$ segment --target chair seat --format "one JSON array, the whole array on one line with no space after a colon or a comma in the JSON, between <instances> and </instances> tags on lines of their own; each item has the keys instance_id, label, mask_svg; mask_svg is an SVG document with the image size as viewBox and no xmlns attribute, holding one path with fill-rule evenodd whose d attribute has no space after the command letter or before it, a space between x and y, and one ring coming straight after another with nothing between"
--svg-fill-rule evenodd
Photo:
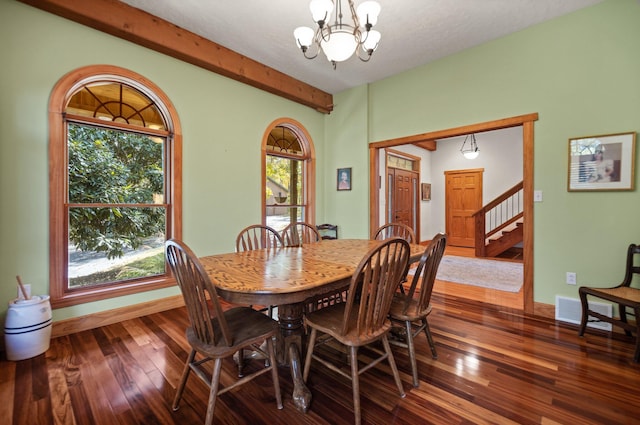
<instances>
[{"instance_id":1,"label":"chair seat","mask_svg":"<svg viewBox=\"0 0 640 425\"><path fill-rule=\"evenodd\" d=\"M412 322L420 319L430 314L432 309L430 304L425 308L421 308L419 299L413 299L408 300L408 305L405 312L404 310L407 300L407 296L401 293L396 293L393 298L390 310L390 316L395 319L401 321L408 321Z\"/></svg>"},{"instance_id":2,"label":"chair seat","mask_svg":"<svg viewBox=\"0 0 640 425\"><path fill-rule=\"evenodd\" d=\"M392 323L388 320L379 328L372 333L365 334L359 332L355 324L358 318L358 309L354 308L349 319L352 326L349 326L349 331L343 335L340 332L343 326L343 317L346 304L342 303L320 309L305 316L305 323L321 332L331 336L343 344L349 346L359 346L366 345L374 341L378 340L381 336L389 331Z\"/></svg>"},{"instance_id":3,"label":"chair seat","mask_svg":"<svg viewBox=\"0 0 640 425\"><path fill-rule=\"evenodd\" d=\"M603 298L609 299L611 302L620 303L631 306L638 305L640 306L640 289L628 287L600 288L584 287L580 289L586 293Z\"/></svg>"},{"instance_id":4,"label":"chair seat","mask_svg":"<svg viewBox=\"0 0 640 425\"><path fill-rule=\"evenodd\" d=\"M187 328L186 334L188 342L199 351L205 353L211 357L226 357L233 354L243 347L253 344L258 344L264 341L265 337L273 337L278 331L278 323L266 315L250 307L236 307L224 312L228 327L233 337L232 345L227 346L223 338L219 338L215 345L211 344L206 344L200 341L192 327ZM213 322L215 333L221 332L218 321L215 318Z\"/></svg>"}]
</instances>

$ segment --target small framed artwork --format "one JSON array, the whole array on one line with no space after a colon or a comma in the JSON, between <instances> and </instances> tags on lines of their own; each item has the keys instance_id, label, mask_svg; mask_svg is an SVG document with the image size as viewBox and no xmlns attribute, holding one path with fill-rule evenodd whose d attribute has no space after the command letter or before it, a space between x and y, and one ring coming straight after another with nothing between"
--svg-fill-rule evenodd
<instances>
[{"instance_id":1,"label":"small framed artwork","mask_svg":"<svg viewBox=\"0 0 640 425\"><path fill-rule=\"evenodd\" d=\"M421 186L421 200L426 201L430 201L431 199L431 184L429 183L422 183Z\"/></svg>"},{"instance_id":2,"label":"small framed artwork","mask_svg":"<svg viewBox=\"0 0 640 425\"><path fill-rule=\"evenodd\" d=\"M618 191L634 189L636 132L582 137L569 139L568 191Z\"/></svg>"},{"instance_id":3,"label":"small framed artwork","mask_svg":"<svg viewBox=\"0 0 640 425\"><path fill-rule=\"evenodd\" d=\"M352 168L337 168L337 191L347 190L351 190L352 186Z\"/></svg>"}]
</instances>

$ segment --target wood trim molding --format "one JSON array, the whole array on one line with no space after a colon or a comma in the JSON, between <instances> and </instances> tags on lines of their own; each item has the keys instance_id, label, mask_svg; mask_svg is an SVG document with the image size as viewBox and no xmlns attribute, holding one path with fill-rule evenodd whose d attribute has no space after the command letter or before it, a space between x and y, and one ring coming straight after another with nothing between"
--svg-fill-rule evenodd
<instances>
[{"instance_id":1,"label":"wood trim molding","mask_svg":"<svg viewBox=\"0 0 640 425\"><path fill-rule=\"evenodd\" d=\"M379 224L379 175L378 162L381 149L424 141L431 141L444 138L460 136L472 133L522 126L523 130L523 166L524 218L525 222L523 239L524 251L524 259L523 309L525 313L530 314L534 313L533 270L534 259L533 254L533 222L533 190L534 168L533 160L534 146L534 122L538 120L538 113L533 113L436 131L410 136L369 143L369 231L372 236Z\"/></svg>"},{"instance_id":2,"label":"wood trim molding","mask_svg":"<svg viewBox=\"0 0 640 425\"><path fill-rule=\"evenodd\" d=\"M184 306L184 299L182 295L176 295L170 297L101 312L54 322L52 325L52 338L63 336L112 324L127 320L152 314Z\"/></svg>"},{"instance_id":3,"label":"wood trim molding","mask_svg":"<svg viewBox=\"0 0 640 425\"><path fill-rule=\"evenodd\" d=\"M535 316L542 317L548 319L555 320L555 305L551 304L542 303L534 302L533 315Z\"/></svg>"},{"instance_id":4,"label":"wood trim molding","mask_svg":"<svg viewBox=\"0 0 640 425\"><path fill-rule=\"evenodd\" d=\"M492 130L497 130L521 125L527 122L535 121L539 118L537 113L533 113L492 121L431 132L370 143L370 146L376 148L384 148L408 144L417 144L419 147L421 143L434 142L438 139L453 137ZM429 150L435 150L435 145Z\"/></svg>"},{"instance_id":5,"label":"wood trim molding","mask_svg":"<svg viewBox=\"0 0 640 425\"><path fill-rule=\"evenodd\" d=\"M238 81L328 114L333 110L333 99L332 95L269 67L141 10L116 0L18 0L21 2L81 24L126 40Z\"/></svg>"}]
</instances>

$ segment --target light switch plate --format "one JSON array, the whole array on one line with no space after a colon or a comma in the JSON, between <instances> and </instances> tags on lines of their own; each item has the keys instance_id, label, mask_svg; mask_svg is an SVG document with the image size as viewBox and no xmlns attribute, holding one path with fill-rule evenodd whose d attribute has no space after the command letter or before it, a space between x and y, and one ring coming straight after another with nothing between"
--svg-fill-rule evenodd
<instances>
[{"instance_id":1,"label":"light switch plate","mask_svg":"<svg viewBox=\"0 0 640 425\"><path fill-rule=\"evenodd\" d=\"M535 190L534 193L534 202L542 202L543 200L543 192L540 190Z\"/></svg>"}]
</instances>

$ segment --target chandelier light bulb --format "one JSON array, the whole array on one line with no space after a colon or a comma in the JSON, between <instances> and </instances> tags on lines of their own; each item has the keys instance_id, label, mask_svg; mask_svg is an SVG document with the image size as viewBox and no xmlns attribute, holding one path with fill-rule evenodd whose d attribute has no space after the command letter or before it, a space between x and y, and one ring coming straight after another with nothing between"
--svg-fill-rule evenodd
<instances>
[{"instance_id":1,"label":"chandelier light bulb","mask_svg":"<svg viewBox=\"0 0 640 425\"><path fill-rule=\"evenodd\" d=\"M294 36L296 40L298 47L303 48L307 48L311 45L313 41L314 33L313 29L306 27L299 27L294 30Z\"/></svg>"},{"instance_id":2,"label":"chandelier light bulb","mask_svg":"<svg viewBox=\"0 0 640 425\"><path fill-rule=\"evenodd\" d=\"M357 15L361 26L365 27L366 24L370 24L371 27L377 24L377 21L381 8L378 2L372 1L365 1L358 6L357 11Z\"/></svg>"},{"instance_id":3,"label":"chandelier light bulb","mask_svg":"<svg viewBox=\"0 0 640 425\"><path fill-rule=\"evenodd\" d=\"M378 45L381 38L381 33L375 30L370 30L372 31L367 32L365 36L366 37L362 45L364 50L369 53L375 51Z\"/></svg>"},{"instance_id":4,"label":"chandelier light bulb","mask_svg":"<svg viewBox=\"0 0 640 425\"><path fill-rule=\"evenodd\" d=\"M325 23L330 21L331 14L334 6L332 0L312 0L310 4L310 8L314 22L318 23L321 28Z\"/></svg>"}]
</instances>

